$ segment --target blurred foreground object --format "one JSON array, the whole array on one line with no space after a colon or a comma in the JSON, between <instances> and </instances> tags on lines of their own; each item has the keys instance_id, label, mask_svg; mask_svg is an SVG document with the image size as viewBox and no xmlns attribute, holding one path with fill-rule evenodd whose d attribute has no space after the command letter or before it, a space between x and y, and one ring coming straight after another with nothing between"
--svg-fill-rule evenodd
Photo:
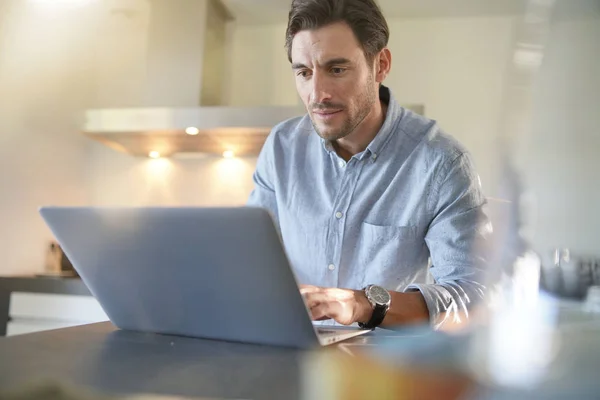
<instances>
[{"instance_id":1,"label":"blurred foreground object","mask_svg":"<svg viewBox=\"0 0 600 400\"><path fill-rule=\"evenodd\" d=\"M523 398L596 398L600 390L597 374L600 364L600 319L584 301L590 287L598 284L598 261L600 257L600 185L596 184L600 162L600 75L600 0L529 0L527 10L516 30L513 56L509 63L502 120L497 139L497 159L493 161L498 175L491 194L500 201L489 203L494 208L494 238L491 248L489 279L489 307L473 334L469 355L472 372L483 385L503 391L519 390Z\"/></svg>"},{"instance_id":2,"label":"blurred foreground object","mask_svg":"<svg viewBox=\"0 0 600 400\"><path fill-rule=\"evenodd\" d=\"M4 393L0 392L0 400L221 400L216 398L191 398L187 397L144 394L123 396L113 395L104 395L80 388L65 385L55 382L42 383L32 384L14 391Z\"/></svg>"},{"instance_id":3,"label":"blurred foreground object","mask_svg":"<svg viewBox=\"0 0 600 400\"><path fill-rule=\"evenodd\" d=\"M373 351L377 346L353 344L339 346L348 353L324 351L304 358L303 371L302 400L324 399L331 400L361 400L366 399L389 400L412 400L423 399L450 400L469 399L468 395L474 386L472 380L465 374L455 369L447 368L434 368L424 365L395 364L374 355Z\"/></svg>"}]
</instances>

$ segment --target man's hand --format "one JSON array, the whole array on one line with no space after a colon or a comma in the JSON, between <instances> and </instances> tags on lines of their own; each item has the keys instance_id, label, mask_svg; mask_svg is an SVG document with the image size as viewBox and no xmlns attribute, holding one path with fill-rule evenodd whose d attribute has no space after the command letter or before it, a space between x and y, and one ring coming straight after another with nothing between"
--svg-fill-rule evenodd
<instances>
[{"instance_id":1,"label":"man's hand","mask_svg":"<svg viewBox=\"0 0 600 400\"><path fill-rule=\"evenodd\" d=\"M362 290L356 290L332 288L326 288L308 285L300 285L300 291L304 298L310 310L312 319L319 320L333 319L337 322L343 325L350 325L356 322L367 323L370 319L373 312L373 308Z\"/></svg>"},{"instance_id":2,"label":"man's hand","mask_svg":"<svg viewBox=\"0 0 600 400\"><path fill-rule=\"evenodd\" d=\"M356 290L318 287L309 285L300 285L300 291L304 297L309 308L313 320L320 320L333 319L337 322L344 325L350 325L356 322L367 323L372 316L373 308L362 290ZM429 322L429 314L426 302L419 291L405 292L399 292L389 291L392 298L390 307L381 326L385 328L399 327L408 324L423 324Z\"/></svg>"}]
</instances>

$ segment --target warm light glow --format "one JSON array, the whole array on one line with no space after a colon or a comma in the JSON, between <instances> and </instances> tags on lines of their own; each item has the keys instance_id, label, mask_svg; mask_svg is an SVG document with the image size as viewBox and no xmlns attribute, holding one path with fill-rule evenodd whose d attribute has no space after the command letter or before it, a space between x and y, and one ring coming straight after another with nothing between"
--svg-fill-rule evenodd
<instances>
[{"instance_id":1,"label":"warm light glow","mask_svg":"<svg viewBox=\"0 0 600 400\"><path fill-rule=\"evenodd\" d=\"M228 150L223 152L223 157L229 159L235 157L235 153L231 150Z\"/></svg>"},{"instance_id":2,"label":"warm light glow","mask_svg":"<svg viewBox=\"0 0 600 400\"><path fill-rule=\"evenodd\" d=\"M197 135L199 133L199 129L195 127L189 127L185 129L186 134L191 135Z\"/></svg>"},{"instance_id":3,"label":"warm light glow","mask_svg":"<svg viewBox=\"0 0 600 400\"><path fill-rule=\"evenodd\" d=\"M48 5L57 6L55 5L64 6L76 6L85 5L85 4L94 2L96 0L28 0L32 3L37 4Z\"/></svg>"},{"instance_id":4,"label":"warm light glow","mask_svg":"<svg viewBox=\"0 0 600 400\"><path fill-rule=\"evenodd\" d=\"M214 183L213 190L223 194L223 198L232 199L239 199L244 198L252 187L252 174L255 168L243 158L232 158L228 159L220 158L211 163L211 170L208 174Z\"/></svg>"},{"instance_id":5,"label":"warm light glow","mask_svg":"<svg viewBox=\"0 0 600 400\"><path fill-rule=\"evenodd\" d=\"M152 151L149 153L149 157L155 159L160 158L160 153L157 151Z\"/></svg>"},{"instance_id":6,"label":"warm light glow","mask_svg":"<svg viewBox=\"0 0 600 400\"><path fill-rule=\"evenodd\" d=\"M168 181L167 179L172 172L174 167L171 161L167 158L159 158L155 159L147 160L145 167L145 172L148 179L152 179L152 183L155 184L159 182L163 183Z\"/></svg>"},{"instance_id":7,"label":"warm light glow","mask_svg":"<svg viewBox=\"0 0 600 400\"><path fill-rule=\"evenodd\" d=\"M138 191L138 198L139 204L143 204L161 206L167 206L176 205L181 200L174 184L174 177L179 175L182 172L176 170L176 165L168 158L161 158L155 159L147 159L143 162L138 164L139 170L136 176Z\"/></svg>"}]
</instances>

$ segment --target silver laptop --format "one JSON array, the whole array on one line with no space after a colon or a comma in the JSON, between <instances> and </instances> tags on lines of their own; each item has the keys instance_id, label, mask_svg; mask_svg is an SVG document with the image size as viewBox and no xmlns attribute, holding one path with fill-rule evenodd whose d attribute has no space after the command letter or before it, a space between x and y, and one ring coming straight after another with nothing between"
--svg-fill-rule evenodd
<instances>
[{"instance_id":1,"label":"silver laptop","mask_svg":"<svg viewBox=\"0 0 600 400\"><path fill-rule=\"evenodd\" d=\"M113 324L122 329L233 341L304 348L335 343L368 332L357 328L315 327L311 320L273 221L267 211L256 208L84 208L44 207L39 211L84 282L103 308Z\"/></svg>"}]
</instances>

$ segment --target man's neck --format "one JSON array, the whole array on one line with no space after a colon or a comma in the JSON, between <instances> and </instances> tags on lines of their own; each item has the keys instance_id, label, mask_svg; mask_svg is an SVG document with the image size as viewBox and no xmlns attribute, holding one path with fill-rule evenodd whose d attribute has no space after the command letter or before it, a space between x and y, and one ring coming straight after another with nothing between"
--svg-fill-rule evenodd
<instances>
[{"instance_id":1,"label":"man's neck","mask_svg":"<svg viewBox=\"0 0 600 400\"><path fill-rule=\"evenodd\" d=\"M345 137L332 142L332 144L338 155L347 161L354 155L359 153L365 150L378 133L385 120L388 106L383 101L379 100L368 115L352 133Z\"/></svg>"}]
</instances>

